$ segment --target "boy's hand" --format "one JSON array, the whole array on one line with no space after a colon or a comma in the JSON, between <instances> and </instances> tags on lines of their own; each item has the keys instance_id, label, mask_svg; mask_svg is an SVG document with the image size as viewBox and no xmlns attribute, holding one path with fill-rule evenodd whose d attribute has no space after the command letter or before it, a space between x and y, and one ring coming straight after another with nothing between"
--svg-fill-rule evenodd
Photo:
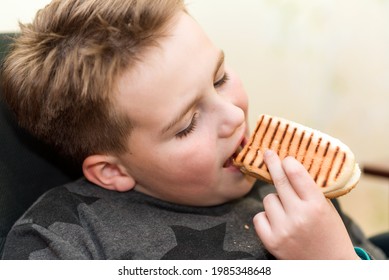
<instances>
[{"instance_id":1,"label":"boy's hand","mask_svg":"<svg viewBox=\"0 0 389 280\"><path fill-rule=\"evenodd\" d=\"M268 150L264 156L265 162L271 174L277 193L266 196L263 201L265 211L257 214L254 218L254 223L256 231L266 248L278 259L359 259L355 252L347 231L339 215L332 203L326 198L303 166L295 158L288 157L281 161L275 152Z\"/></svg>"}]
</instances>

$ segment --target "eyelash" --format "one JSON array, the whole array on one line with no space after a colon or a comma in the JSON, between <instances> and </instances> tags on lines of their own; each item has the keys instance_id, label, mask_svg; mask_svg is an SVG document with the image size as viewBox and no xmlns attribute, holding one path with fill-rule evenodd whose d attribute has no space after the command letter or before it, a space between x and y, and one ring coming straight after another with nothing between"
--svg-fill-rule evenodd
<instances>
[{"instance_id":1,"label":"eyelash","mask_svg":"<svg viewBox=\"0 0 389 280\"><path fill-rule=\"evenodd\" d=\"M229 79L229 75L226 73L224 73L223 77L219 80L214 83L214 87L217 88L223 86Z\"/></svg>"},{"instance_id":2,"label":"eyelash","mask_svg":"<svg viewBox=\"0 0 389 280\"><path fill-rule=\"evenodd\" d=\"M186 137L189 134L194 131L197 125L197 123L198 113L195 113L191 121L191 122L188 127L176 134L177 137L180 138Z\"/></svg>"},{"instance_id":3,"label":"eyelash","mask_svg":"<svg viewBox=\"0 0 389 280\"><path fill-rule=\"evenodd\" d=\"M187 136L189 134L194 131L197 125L197 121L198 115L199 114L195 113L188 127L176 134L177 137L179 138L183 138ZM226 73L224 73L223 77L219 80L214 83L214 87L217 88L218 88L224 85L229 79L229 75Z\"/></svg>"}]
</instances>

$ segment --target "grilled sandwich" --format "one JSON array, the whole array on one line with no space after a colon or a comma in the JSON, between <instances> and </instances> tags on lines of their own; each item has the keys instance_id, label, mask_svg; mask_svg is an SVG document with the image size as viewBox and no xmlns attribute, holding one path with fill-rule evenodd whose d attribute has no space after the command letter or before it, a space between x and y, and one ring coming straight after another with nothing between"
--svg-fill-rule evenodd
<instances>
[{"instance_id":1,"label":"grilled sandwich","mask_svg":"<svg viewBox=\"0 0 389 280\"><path fill-rule=\"evenodd\" d=\"M234 160L234 164L244 173L273 184L271 176L263 159L264 152L268 149L274 150L279 156L282 159L288 156L292 156L298 160L303 165L319 187L320 187L327 198L334 198L346 194L355 187L359 180L360 176L360 170L351 149L339 140L317 130L312 129L302 125L282 118L266 115L261 115L258 120L256 127L248 142L239 153Z\"/></svg>"}]
</instances>

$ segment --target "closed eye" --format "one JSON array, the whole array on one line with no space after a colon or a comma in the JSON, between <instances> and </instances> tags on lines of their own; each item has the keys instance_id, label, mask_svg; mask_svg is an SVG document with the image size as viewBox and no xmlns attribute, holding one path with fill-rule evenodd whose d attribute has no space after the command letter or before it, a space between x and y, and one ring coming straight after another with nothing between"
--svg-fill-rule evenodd
<instances>
[{"instance_id":1,"label":"closed eye","mask_svg":"<svg viewBox=\"0 0 389 280\"><path fill-rule=\"evenodd\" d=\"M229 75L226 73L224 73L224 74L221 79L220 79L214 83L214 87L217 88L218 88L224 85L229 79Z\"/></svg>"},{"instance_id":2,"label":"closed eye","mask_svg":"<svg viewBox=\"0 0 389 280\"><path fill-rule=\"evenodd\" d=\"M195 113L192 118L191 122L188 127L187 127L178 133L177 132L176 137L181 138L188 136L188 134L189 134L194 131L197 125L197 123L198 113Z\"/></svg>"}]
</instances>

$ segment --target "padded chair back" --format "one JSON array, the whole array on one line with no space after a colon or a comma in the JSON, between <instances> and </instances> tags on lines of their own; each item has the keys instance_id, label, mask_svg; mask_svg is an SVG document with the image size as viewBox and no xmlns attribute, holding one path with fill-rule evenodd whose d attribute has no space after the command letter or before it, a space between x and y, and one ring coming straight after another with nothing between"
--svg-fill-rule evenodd
<instances>
[{"instance_id":1,"label":"padded chair back","mask_svg":"<svg viewBox=\"0 0 389 280\"><path fill-rule=\"evenodd\" d=\"M75 179L81 175L81 172L72 169L44 145L20 128L16 123L12 115L1 99L2 99L2 90L0 86L0 256L2 251L5 239L8 232L14 223L41 194L47 190L55 186L60 185ZM7 52L13 34L0 34L0 70L4 58Z\"/></svg>"}]
</instances>

